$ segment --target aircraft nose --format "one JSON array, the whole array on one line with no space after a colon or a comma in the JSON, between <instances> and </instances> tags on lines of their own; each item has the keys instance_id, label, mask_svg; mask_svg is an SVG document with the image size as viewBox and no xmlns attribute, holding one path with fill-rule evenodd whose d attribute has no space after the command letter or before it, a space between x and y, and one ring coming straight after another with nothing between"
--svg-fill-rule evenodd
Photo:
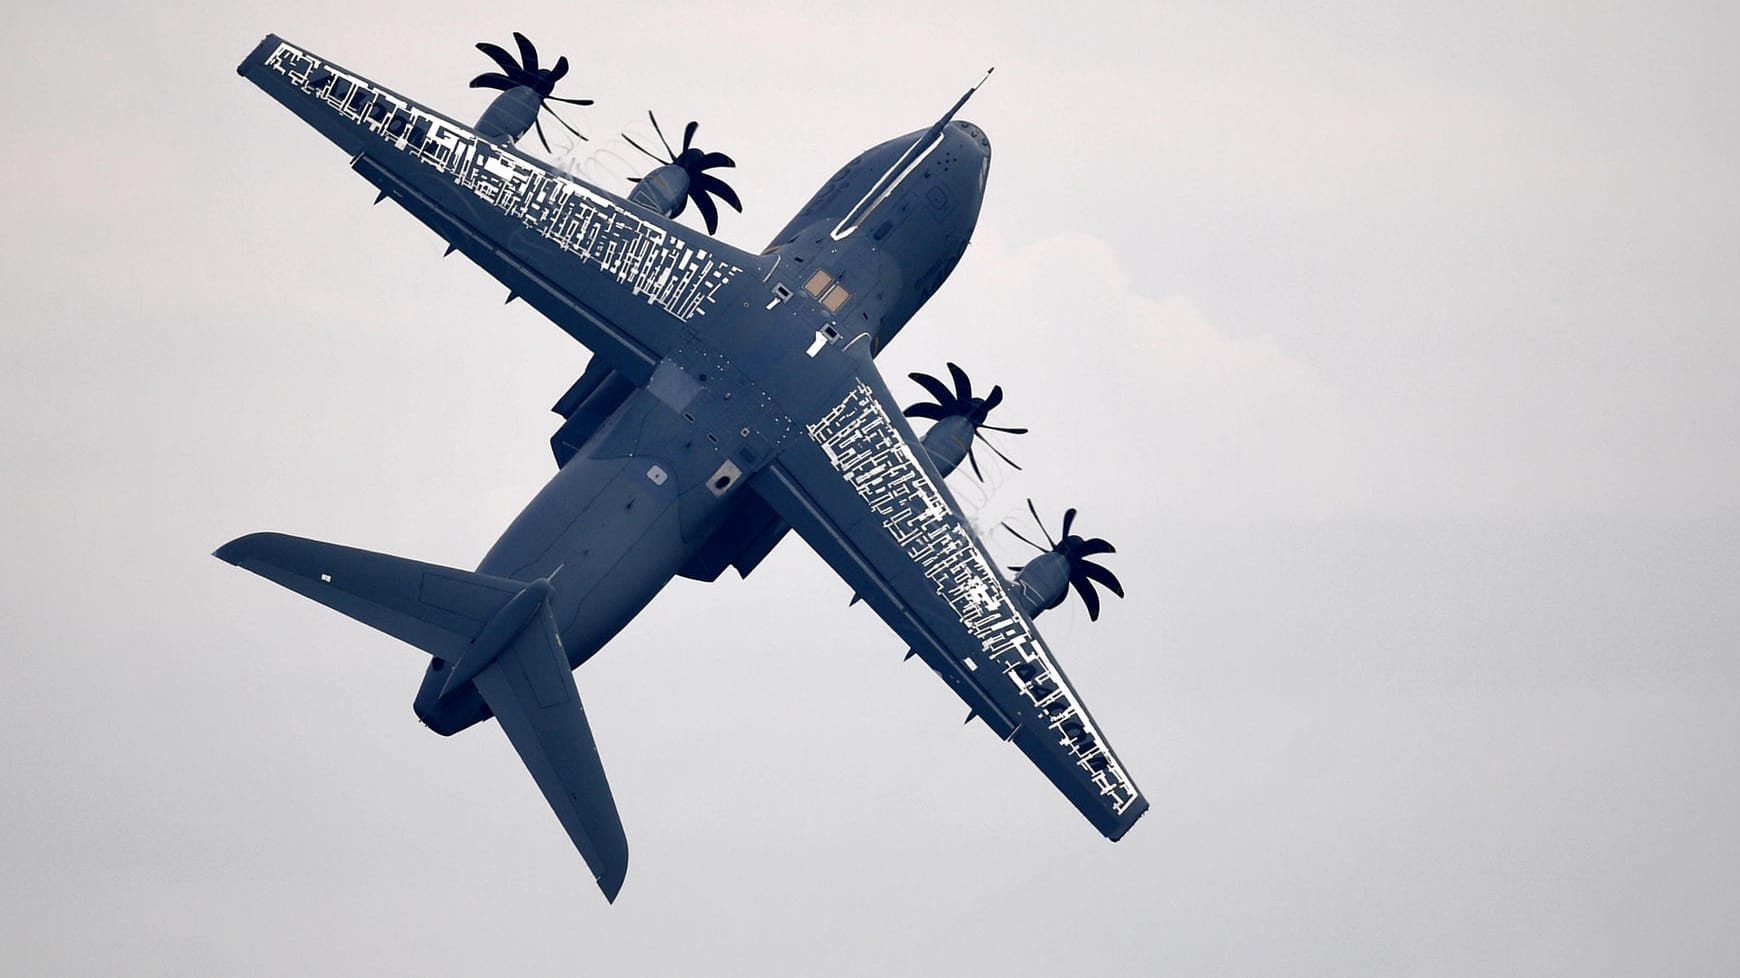
<instances>
[{"instance_id":1,"label":"aircraft nose","mask_svg":"<svg viewBox=\"0 0 1740 978\"><path fill-rule=\"evenodd\" d=\"M988 139L982 129L970 122L962 120L955 120L951 124L970 139L988 158L991 154L991 147Z\"/></svg>"}]
</instances>

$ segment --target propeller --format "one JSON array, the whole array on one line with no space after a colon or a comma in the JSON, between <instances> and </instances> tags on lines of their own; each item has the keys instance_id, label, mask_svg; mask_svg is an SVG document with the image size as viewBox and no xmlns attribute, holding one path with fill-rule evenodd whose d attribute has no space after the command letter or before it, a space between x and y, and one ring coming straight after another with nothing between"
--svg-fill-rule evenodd
<instances>
[{"instance_id":1,"label":"propeller","mask_svg":"<svg viewBox=\"0 0 1740 978\"><path fill-rule=\"evenodd\" d=\"M553 101L580 106L593 105L593 100L555 97L551 94L556 83L569 72L569 63L564 55L552 67L540 68L536 47L519 31L512 34L521 56L518 60L501 47L489 42L478 42L475 47L495 62L501 70L483 73L471 80L468 87L499 90L505 92L521 87L528 88L539 97L539 111L547 111L572 134L583 140L587 138L561 119L547 103ZM546 151L550 151L550 146L535 114L533 124Z\"/></svg>"},{"instance_id":2,"label":"propeller","mask_svg":"<svg viewBox=\"0 0 1740 978\"><path fill-rule=\"evenodd\" d=\"M687 196L677 200L675 211L668 216L674 218L680 215L691 200L702 215L709 234L717 232L718 210L711 197L717 197L741 214L742 205L735 191L721 179L704 171L720 167L735 167L735 161L724 153L705 152L692 145L699 123L691 120L685 128L681 153L673 151L651 110L648 114L667 156L661 157L641 146L625 134L623 138L633 147L660 164L673 165L683 170L688 179ZM639 182L641 178L631 178L631 182Z\"/></svg>"},{"instance_id":3,"label":"propeller","mask_svg":"<svg viewBox=\"0 0 1740 978\"><path fill-rule=\"evenodd\" d=\"M1103 538L1086 539L1071 532L1078 510L1071 508L1066 511L1061 528L1061 539L1054 541L1046 530L1030 498L1027 507L1049 546L1043 547L1024 536L1006 522L1001 525L1018 539L1043 553L1027 566L1057 554L1067 563L1067 581L1080 597L1088 611L1090 620L1097 621L1100 609L1100 599L1094 584L1098 582L1120 598L1125 596L1120 582L1110 570L1088 558L1096 555L1116 552L1115 547ZM1065 592L1060 583L1055 594L1040 604L1041 608L1054 607L1062 601ZM1010 570L1026 571L1025 567Z\"/></svg>"},{"instance_id":4,"label":"propeller","mask_svg":"<svg viewBox=\"0 0 1740 978\"><path fill-rule=\"evenodd\" d=\"M962 369L952 361L946 365L954 384L953 391L936 377L920 372L909 373L910 378L921 385L935 400L910 405L902 412L905 416L940 421L952 417L963 417L971 424L973 440L983 441L997 456L1017 470L1022 468L982 436L981 429L1016 435L1027 433L1029 429L992 426L985 423L989 413L1002 402L1004 395L1000 385L994 386L986 397L974 397L970 380ZM976 477L983 478L970 443L967 448L967 456Z\"/></svg>"}]
</instances>

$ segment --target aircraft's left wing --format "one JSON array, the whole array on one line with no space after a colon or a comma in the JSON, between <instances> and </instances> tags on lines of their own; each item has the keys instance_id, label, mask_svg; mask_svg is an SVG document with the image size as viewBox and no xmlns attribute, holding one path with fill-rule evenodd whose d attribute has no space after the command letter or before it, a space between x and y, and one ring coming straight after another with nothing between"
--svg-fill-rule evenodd
<instances>
[{"instance_id":1,"label":"aircraft's left wing","mask_svg":"<svg viewBox=\"0 0 1740 978\"><path fill-rule=\"evenodd\" d=\"M269 36L237 67L239 72L352 156L351 167L398 203L633 382L641 384L698 318L727 307L733 291L760 281L760 259L620 199L572 175L554 169L407 98L275 36Z\"/></svg>"},{"instance_id":2,"label":"aircraft's left wing","mask_svg":"<svg viewBox=\"0 0 1740 978\"><path fill-rule=\"evenodd\" d=\"M1149 806L1029 619L1014 602L984 546L966 520L867 355L859 358L821 415L805 426L807 437L792 437L774 461L749 483L959 695L997 734L1012 741L1105 836L1117 841Z\"/></svg>"}]
</instances>

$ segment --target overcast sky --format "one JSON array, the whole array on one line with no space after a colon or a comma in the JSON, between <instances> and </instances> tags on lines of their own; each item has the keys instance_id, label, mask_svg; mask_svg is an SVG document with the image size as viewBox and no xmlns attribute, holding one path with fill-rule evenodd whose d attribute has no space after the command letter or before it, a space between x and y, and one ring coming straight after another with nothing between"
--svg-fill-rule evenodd
<instances>
[{"instance_id":1,"label":"overcast sky","mask_svg":"<svg viewBox=\"0 0 1740 978\"><path fill-rule=\"evenodd\" d=\"M315 3L12 7L0 261L0 526L0 973L54 975L569 974L1727 976L1740 972L1740 663L1740 394L1740 14L1729 4L811 4ZM558 94L598 100L570 117L595 139L559 154L603 174L647 109L734 157L746 214L725 213L720 236L754 251L852 154L930 122L991 64L998 72L965 111L995 146L976 242L951 280L880 360L897 394L922 396L903 374L955 362L1009 394L995 421L1035 429L998 443L1021 464L950 482L1001 557L1026 559L998 524L1034 498L1052 524L1072 505L1130 591L1092 625L1076 602L1042 619L1046 635L1154 806L1121 844L1105 843L1015 751L989 735L796 538L746 581L676 582L577 678L631 839L631 872L610 907L493 724L442 740L410 713L423 654L207 556L230 537L268 528L469 568L552 472L549 407L584 366L587 353L392 204L379 205L338 151L232 71L269 31L464 120L489 101L464 83L490 64L470 45L517 29L575 65Z\"/></svg>"}]
</instances>

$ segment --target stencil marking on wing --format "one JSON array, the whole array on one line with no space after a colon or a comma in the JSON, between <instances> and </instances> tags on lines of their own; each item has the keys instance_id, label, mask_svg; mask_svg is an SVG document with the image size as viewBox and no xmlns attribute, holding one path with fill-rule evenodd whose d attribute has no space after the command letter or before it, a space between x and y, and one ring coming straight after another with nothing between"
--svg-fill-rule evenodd
<instances>
[{"instance_id":1,"label":"stencil marking on wing","mask_svg":"<svg viewBox=\"0 0 1740 978\"><path fill-rule=\"evenodd\" d=\"M717 291L742 271L569 178L491 142L453 121L426 111L402 97L283 42L264 62L337 114L382 136L385 144L443 173L484 203L515 218L564 251L604 271L655 306L684 321L705 313Z\"/></svg>"},{"instance_id":2,"label":"stencil marking on wing","mask_svg":"<svg viewBox=\"0 0 1740 978\"><path fill-rule=\"evenodd\" d=\"M1049 650L1012 602L1001 577L956 516L866 384L859 382L841 403L807 430L834 466L880 518L895 541L922 570L971 635L980 642L984 654L1026 700L1044 713L1050 729L1120 814L1138 798L1134 786L1063 679Z\"/></svg>"}]
</instances>

